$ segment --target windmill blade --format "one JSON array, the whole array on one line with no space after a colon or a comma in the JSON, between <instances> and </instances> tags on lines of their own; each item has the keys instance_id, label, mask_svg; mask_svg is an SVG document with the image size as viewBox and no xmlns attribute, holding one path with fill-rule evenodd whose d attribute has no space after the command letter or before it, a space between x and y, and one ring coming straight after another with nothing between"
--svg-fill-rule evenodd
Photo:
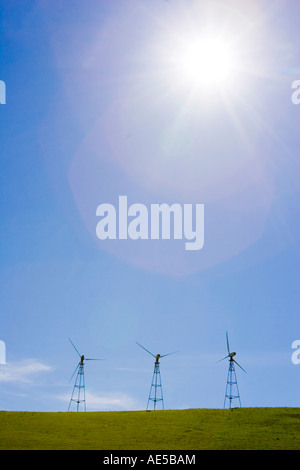
<instances>
[{"instance_id":1,"label":"windmill blade","mask_svg":"<svg viewBox=\"0 0 300 470\"><path fill-rule=\"evenodd\" d=\"M136 342L139 346L151 355L155 358L156 356L148 350L142 346L142 345L137 342Z\"/></svg>"},{"instance_id":2,"label":"windmill blade","mask_svg":"<svg viewBox=\"0 0 300 470\"><path fill-rule=\"evenodd\" d=\"M228 355L223 358L217 361L218 362L222 361L229 357L229 355Z\"/></svg>"},{"instance_id":3,"label":"windmill blade","mask_svg":"<svg viewBox=\"0 0 300 470\"><path fill-rule=\"evenodd\" d=\"M81 356L81 355L78 351L74 344L73 343L70 338L68 338L72 345L78 354L80 358Z\"/></svg>"},{"instance_id":4,"label":"windmill blade","mask_svg":"<svg viewBox=\"0 0 300 470\"><path fill-rule=\"evenodd\" d=\"M162 358L176 353L178 351L174 351L176 352L173 352L166 354L160 356L160 358Z\"/></svg>"},{"instance_id":5,"label":"windmill blade","mask_svg":"<svg viewBox=\"0 0 300 470\"><path fill-rule=\"evenodd\" d=\"M91 361L89 360L100 361L105 359L91 358L85 358L85 361Z\"/></svg>"},{"instance_id":6,"label":"windmill blade","mask_svg":"<svg viewBox=\"0 0 300 470\"><path fill-rule=\"evenodd\" d=\"M245 373L248 373L244 370L246 369L243 369L243 368L236 360L232 359L234 363L235 362Z\"/></svg>"},{"instance_id":7,"label":"windmill blade","mask_svg":"<svg viewBox=\"0 0 300 470\"><path fill-rule=\"evenodd\" d=\"M227 348L228 354L230 354L230 350L229 343L228 334L226 330L226 334Z\"/></svg>"},{"instance_id":8,"label":"windmill blade","mask_svg":"<svg viewBox=\"0 0 300 470\"><path fill-rule=\"evenodd\" d=\"M79 366L79 364L78 364L71 377L69 381L70 384L70 380L71 381Z\"/></svg>"}]
</instances>

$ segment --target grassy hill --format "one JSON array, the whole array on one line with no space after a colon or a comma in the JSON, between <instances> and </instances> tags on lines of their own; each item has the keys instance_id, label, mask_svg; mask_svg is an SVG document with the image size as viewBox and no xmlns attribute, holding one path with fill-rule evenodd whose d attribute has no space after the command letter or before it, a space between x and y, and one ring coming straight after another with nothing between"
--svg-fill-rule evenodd
<instances>
[{"instance_id":1,"label":"grassy hill","mask_svg":"<svg viewBox=\"0 0 300 470\"><path fill-rule=\"evenodd\" d=\"M17 449L22 450L123 450L221 450L226 449L241 450L274 450L278 449L293 450L300 450L300 408L243 408L231 410L197 409L156 411L102 412L59 413L33 412L0 412L0 449L5 450Z\"/></svg>"}]
</instances>

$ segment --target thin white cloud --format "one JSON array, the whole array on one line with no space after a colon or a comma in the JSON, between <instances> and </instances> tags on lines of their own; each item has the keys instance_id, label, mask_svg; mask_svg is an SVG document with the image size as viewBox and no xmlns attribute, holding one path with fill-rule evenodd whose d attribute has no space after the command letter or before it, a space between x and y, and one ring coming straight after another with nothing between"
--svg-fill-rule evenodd
<instances>
[{"instance_id":1,"label":"thin white cloud","mask_svg":"<svg viewBox=\"0 0 300 470\"><path fill-rule=\"evenodd\" d=\"M142 409L140 404L131 396L121 392L109 392L94 394L96 393L86 392L85 396L87 411L128 411L133 410ZM70 394L65 394L58 397L58 398L66 402L70 402Z\"/></svg>"},{"instance_id":2,"label":"thin white cloud","mask_svg":"<svg viewBox=\"0 0 300 470\"><path fill-rule=\"evenodd\" d=\"M48 372L54 369L52 367L39 361L35 359L28 359L17 362L8 362L0 366L0 382L20 382L27 383L31 382L33 376L39 373L44 372Z\"/></svg>"}]
</instances>

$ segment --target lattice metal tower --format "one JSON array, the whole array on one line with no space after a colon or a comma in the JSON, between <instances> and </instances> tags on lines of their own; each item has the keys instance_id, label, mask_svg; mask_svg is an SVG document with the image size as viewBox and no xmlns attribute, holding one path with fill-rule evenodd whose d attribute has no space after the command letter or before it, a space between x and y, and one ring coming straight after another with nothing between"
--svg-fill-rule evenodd
<instances>
[{"instance_id":1,"label":"lattice metal tower","mask_svg":"<svg viewBox=\"0 0 300 470\"><path fill-rule=\"evenodd\" d=\"M81 356L81 359L74 373L77 371L76 379L74 385L73 390L69 404L68 411L70 411L73 402L76 403L76 412L80 411L80 407L82 403L83 405L83 411L86 411L85 389L84 368L84 356Z\"/></svg>"},{"instance_id":2,"label":"lattice metal tower","mask_svg":"<svg viewBox=\"0 0 300 470\"><path fill-rule=\"evenodd\" d=\"M239 407L241 407L241 402L239 392L236 375L234 364L233 360L229 359L229 367L228 371L226 388L225 395L224 404L224 408L226 408L226 401L229 405L228 408L233 408L233 404L234 400L238 401Z\"/></svg>"},{"instance_id":3,"label":"lattice metal tower","mask_svg":"<svg viewBox=\"0 0 300 470\"><path fill-rule=\"evenodd\" d=\"M164 408L163 394L162 387L160 371L159 358L157 354L156 358L152 380L150 390L147 406L147 411L149 408L150 403L152 400L153 404L153 408L155 411L156 407L156 404L160 402L163 410Z\"/></svg>"}]
</instances>

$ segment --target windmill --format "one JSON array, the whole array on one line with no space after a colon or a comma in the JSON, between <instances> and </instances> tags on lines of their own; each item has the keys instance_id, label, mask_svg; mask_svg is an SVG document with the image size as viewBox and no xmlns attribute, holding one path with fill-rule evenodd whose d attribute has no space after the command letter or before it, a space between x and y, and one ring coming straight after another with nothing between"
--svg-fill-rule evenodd
<instances>
[{"instance_id":1,"label":"windmill","mask_svg":"<svg viewBox=\"0 0 300 470\"><path fill-rule=\"evenodd\" d=\"M156 355L152 353L140 344L137 342L138 345L152 356L155 358L154 369L151 385L150 390L147 406L147 412L148 410L150 401L153 401L153 408L155 411L157 402L161 402L162 408L164 410L164 405L162 387L160 372L159 359L175 353L170 353L162 355L157 353Z\"/></svg>"},{"instance_id":2,"label":"windmill","mask_svg":"<svg viewBox=\"0 0 300 470\"><path fill-rule=\"evenodd\" d=\"M229 367L228 371L226 387L224 403L224 407L225 409L227 399L229 402L229 408L232 409L232 400L238 400L240 408L241 407L241 403L235 369L235 363L239 367L245 372L247 372L243 368L234 358L236 356L236 352L230 352L228 334L226 330L226 338L228 355L221 359L219 362L229 357Z\"/></svg>"},{"instance_id":3,"label":"windmill","mask_svg":"<svg viewBox=\"0 0 300 470\"><path fill-rule=\"evenodd\" d=\"M80 405L83 404L84 411L86 411L85 390L84 367L84 361L97 360L102 360L100 359L85 358L85 356L80 354L70 338L68 338L80 358L80 360L69 381L70 382L75 374L77 371L77 373L74 385L73 390L69 404L68 411L70 411L71 406L72 402L77 402L76 411L79 411Z\"/></svg>"}]
</instances>

